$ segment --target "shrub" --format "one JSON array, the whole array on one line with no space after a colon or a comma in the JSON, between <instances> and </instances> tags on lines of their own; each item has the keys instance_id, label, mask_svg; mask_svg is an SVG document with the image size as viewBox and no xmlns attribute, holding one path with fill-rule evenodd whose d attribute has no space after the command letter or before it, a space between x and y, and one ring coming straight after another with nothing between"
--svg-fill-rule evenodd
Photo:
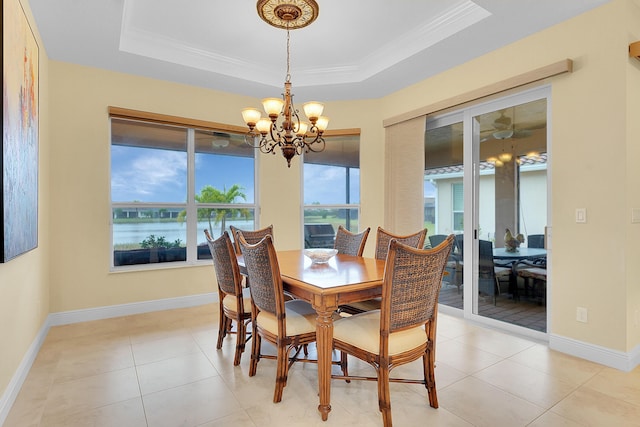
<instances>
[{"instance_id":1,"label":"shrub","mask_svg":"<svg viewBox=\"0 0 640 427\"><path fill-rule=\"evenodd\" d=\"M167 242L164 236L157 237L152 234L145 239L140 243L140 246L145 249L154 248L166 248L168 249L173 248L177 248L181 247L181 240L177 239L173 242Z\"/></svg>"}]
</instances>

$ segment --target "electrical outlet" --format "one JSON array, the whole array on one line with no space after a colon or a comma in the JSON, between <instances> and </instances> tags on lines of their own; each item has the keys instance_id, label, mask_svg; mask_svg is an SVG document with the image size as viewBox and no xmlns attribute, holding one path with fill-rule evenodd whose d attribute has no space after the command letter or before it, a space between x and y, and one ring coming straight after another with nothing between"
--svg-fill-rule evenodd
<instances>
[{"instance_id":1,"label":"electrical outlet","mask_svg":"<svg viewBox=\"0 0 640 427\"><path fill-rule=\"evenodd\" d=\"M576 319L578 322L587 323L588 321L588 312L587 308L581 307L577 307L576 314Z\"/></svg>"}]
</instances>

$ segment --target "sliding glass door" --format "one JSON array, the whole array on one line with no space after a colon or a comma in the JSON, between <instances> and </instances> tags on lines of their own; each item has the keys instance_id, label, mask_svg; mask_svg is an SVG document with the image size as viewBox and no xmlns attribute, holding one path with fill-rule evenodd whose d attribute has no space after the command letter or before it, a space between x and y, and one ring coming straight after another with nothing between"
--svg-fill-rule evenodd
<instances>
[{"instance_id":1,"label":"sliding glass door","mask_svg":"<svg viewBox=\"0 0 640 427\"><path fill-rule=\"evenodd\" d=\"M456 249L449 261L440 299L441 305L463 310L464 314L480 321L522 327L539 332L546 332L547 271L545 234L548 223L547 206L547 143L548 91L543 88L464 109L449 115L428 119L425 140L425 222L434 245L443 234L456 234Z\"/></svg>"}]
</instances>

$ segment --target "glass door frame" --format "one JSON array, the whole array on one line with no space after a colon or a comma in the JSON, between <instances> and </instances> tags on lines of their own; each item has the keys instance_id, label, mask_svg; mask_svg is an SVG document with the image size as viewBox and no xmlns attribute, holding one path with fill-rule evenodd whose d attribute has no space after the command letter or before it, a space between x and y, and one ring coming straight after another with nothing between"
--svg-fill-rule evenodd
<instances>
[{"instance_id":1,"label":"glass door frame","mask_svg":"<svg viewBox=\"0 0 640 427\"><path fill-rule=\"evenodd\" d=\"M466 108L462 111L464 151L463 157L464 161L463 187L464 191L464 235L474 237L464 239L464 256L463 263L473 267L463 269L463 283L472 283L472 286L463 286L463 293L464 298L463 313L464 318L493 327L538 339L548 341L548 334L551 324L550 308L552 303L551 281L547 282L546 310L547 322L547 332L541 332L482 316L478 314L478 284L477 275L479 262L478 251L479 243L477 231L479 227L479 175L480 129L475 117L486 113L545 98L547 102L547 133L546 137L548 158L547 165L547 246L548 254L547 269L551 270L551 244L550 233L552 221L551 214L550 192L551 184L551 169L550 165L551 153L551 87L547 85L506 96ZM451 116L459 117L460 112L453 112Z\"/></svg>"}]
</instances>

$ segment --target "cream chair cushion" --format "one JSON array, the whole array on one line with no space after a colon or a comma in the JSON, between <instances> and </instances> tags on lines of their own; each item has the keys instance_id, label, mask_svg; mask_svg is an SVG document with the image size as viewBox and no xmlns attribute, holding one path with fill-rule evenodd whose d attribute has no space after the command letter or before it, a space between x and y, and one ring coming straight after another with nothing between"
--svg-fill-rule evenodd
<instances>
[{"instance_id":1,"label":"cream chair cushion","mask_svg":"<svg viewBox=\"0 0 640 427\"><path fill-rule=\"evenodd\" d=\"M309 303L301 300L290 300L285 303L286 315L286 328L287 336L298 335L316 331L316 312ZM257 324L262 328L270 332L277 336L277 321L276 316L271 313L260 311L256 319Z\"/></svg>"},{"instance_id":2,"label":"cream chair cushion","mask_svg":"<svg viewBox=\"0 0 640 427\"><path fill-rule=\"evenodd\" d=\"M227 294L222 300L223 306L235 312L238 312L237 301L235 296ZM246 289L246 293L243 288L243 303L244 313L251 313L251 300L249 292L249 289Z\"/></svg>"},{"instance_id":3,"label":"cream chair cushion","mask_svg":"<svg viewBox=\"0 0 640 427\"><path fill-rule=\"evenodd\" d=\"M366 312L343 318L334 322L334 339L347 343L366 351L374 354L378 354L380 350L380 310L375 310ZM409 329L396 332L390 334L389 343L389 355L395 355L415 348L427 342L427 336L423 326L419 326Z\"/></svg>"}]
</instances>

